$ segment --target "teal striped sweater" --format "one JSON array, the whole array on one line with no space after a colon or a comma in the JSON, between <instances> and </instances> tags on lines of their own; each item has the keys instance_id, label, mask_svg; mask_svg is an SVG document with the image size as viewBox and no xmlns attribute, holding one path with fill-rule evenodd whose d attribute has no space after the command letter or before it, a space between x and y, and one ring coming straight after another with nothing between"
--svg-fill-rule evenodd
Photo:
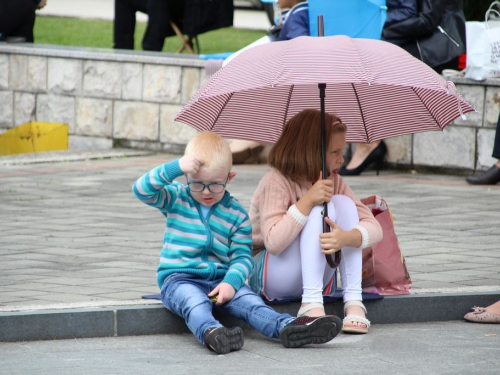
<instances>
[{"instance_id":1,"label":"teal striped sweater","mask_svg":"<svg viewBox=\"0 0 500 375\"><path fill-rule=\"evenodd\" d=\"M208 280L223 278L223 282L228 283L234 287L236 291L244 284L253 266L253 260L251 255L252 243L252 230L248 214L238 201L226 191L222 199L210 209L208 216L204 218L201 212L200 204L194 200L190 193L188 186L172 180L184 174L180 168L178 159L155 168L137 180L134 184L132 189L136 197L143 202L160 210L166 218L166 229L164 234L163 247L157 272L157 281L160 289L167 275L178 272L183 272L197 275Z\"/></svg>"}]
</instances>

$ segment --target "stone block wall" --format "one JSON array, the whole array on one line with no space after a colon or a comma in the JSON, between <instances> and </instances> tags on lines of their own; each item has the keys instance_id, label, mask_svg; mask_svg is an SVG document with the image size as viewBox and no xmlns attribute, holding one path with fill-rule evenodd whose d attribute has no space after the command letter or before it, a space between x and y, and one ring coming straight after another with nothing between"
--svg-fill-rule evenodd
<instances>
[{"instance_id":1,"label":"stone block wall","mask_svg":"<svg viewBox=\"0 0 500 375\"><path fill-rule=\"evenodd\" d=\"M393 166L418 168L420 167L446 169L469 173L475 170L486 170L497 161L491 156L496 127L500 109L500 79L491 79L479 82L459 77L448 77L443 77L455 83L458 90L462 95L477 111L466 114L466 121L459 118L445 128L443 132L426 132L392 138L385 140L388 148L387 162Z\"/></svg>"},{"instance_id":2,"label":"stone block wall","mask_svg":"<svg viewBox=\"0 0 500 375\"><path fill-rule=\"evenodd\" d=\"M31 120L69 123L70 149L107 149L118 143L125 146L180 153L189 139L195 134L195 130L183 124L172 121L181 108L203 83L205 62L193 56L135 51L123 51L35 45L13 45L0 43L0 133L15 126ZM442 132L428 132L387 139L388 151L387 162L400 167L434 167L467 171L488 169L495 161L491 156L496 124L500 110L500 78L478 82L455 77L444 77L455 83L459 91L475 107L477 112L467 114L467 120L457 119Z\"/></svg>"},{"instance_id":3,"label":"stone block wall","mask_svg":"<svg viewBox=\"0 0 500 375\"><path fill-rule=\"evenodd\" d=\"M193 95L203 82L205 62L193 57L170 54L104 50L91 50L76 48L33 45L16 45L0 44L0 132L29 121L61 122L69 125L70 149L110 149L117 140L126 144L136 144L145 148L169 151L180 151L195 132L191 127L172 121L183 105Z\"/></svg>"}]
</instances>

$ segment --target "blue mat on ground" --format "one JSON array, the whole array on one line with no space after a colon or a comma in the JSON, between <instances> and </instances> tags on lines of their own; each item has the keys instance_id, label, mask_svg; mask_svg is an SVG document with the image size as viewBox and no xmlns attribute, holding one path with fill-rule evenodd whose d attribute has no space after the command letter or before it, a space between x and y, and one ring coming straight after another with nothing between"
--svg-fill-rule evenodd
<instances>
[{"instance_id":1,"label":"blue mat on ground","mask_svg":"<svg viewBox=\"0 0 500 375\"><path fill-rule=\"evenodd\" d=\"M324 302L333 302L337 300L342 298L342 290L340 289L335 292L333 296L328 296L324 297ZM300 298L296 299L289 299L270 301L265 301L268 305L282 304L292 302L299 302ZM362 298L364 301L368 300L381 299L385 296L376 294L368 293L362 293ZM154 299L161 300L160 294L153 294L151 295L143 295L142 298L145 299Z\"/></svg>"}]
</instances>

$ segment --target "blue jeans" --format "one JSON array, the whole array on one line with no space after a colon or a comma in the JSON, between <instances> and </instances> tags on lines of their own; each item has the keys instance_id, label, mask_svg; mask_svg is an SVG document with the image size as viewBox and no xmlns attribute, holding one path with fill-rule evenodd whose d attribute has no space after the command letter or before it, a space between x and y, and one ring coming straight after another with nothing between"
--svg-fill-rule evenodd
<instances>
[{"instance_id":1,"label":"blue jeans","mask_svg":"<svg viewBox=\"0 0 500 375\"><path fill-rule=\"evenodd\" d=\"M277 338L284 327L295 320L291 315L278 313L264 303L262 299L251 290L247 285L243 285L237 292L232 300L220 306L212 303L207 295L223 280L206 280L195 275L184 273L176 273L168 276L165 280L161 289L161 296L163 304L167 309L183 318L189 328L202 344L204 344L204 333L209 328L224 326L212 316L213 308L220 313L243 320L256 330L266 336L273 338Z\"/></svg>"}]
</instances>

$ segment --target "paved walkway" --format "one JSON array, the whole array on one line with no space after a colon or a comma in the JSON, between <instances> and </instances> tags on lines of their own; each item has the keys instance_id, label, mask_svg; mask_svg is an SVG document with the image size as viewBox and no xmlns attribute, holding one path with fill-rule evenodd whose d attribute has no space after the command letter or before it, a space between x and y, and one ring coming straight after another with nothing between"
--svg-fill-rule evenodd
<instances>
[{"instance_id":1,"label":"paved walkway","mask_svg":"<svg viewBox=\"0 0 500 375\"><path fill-rule=\"evenodd\" d=\"M286 349L277 340L269 339L252 330L244 331L245 342L242 350L225 355L216 355L200 345L192 334L159 335L29 342L0 343L0 373L11 375L35 374L39 375L140 374L156 373L182 375L211 375L215 374L240 375L260 374L283 375L321 374L364 375L376 374L435 375L498 375L500 364L499 348L500 334L500 325L474 324L456 321L422 324L408 324L374 325L368 335L353 335L341 334L325 345L311 345L298 349Z\"/></svg>"},{"instance_id":2,"label":"paved walkway","mask_svg":"<svg viewBox=\"0 0 500 375\"><path fill-rule=\"evenodd\" d=\"M164 221L159 212L139 202L131 193L131 185L144 172L176 156L163 154L145 156L106 158L68 162L63 160L86 158L81 154L54 153L51 163L34 163L47 159L47 155L0 157L0 312L74 306L94 306L116 304L144 304L141 295L157 293L155 273L163 235ZM373 172L345 179L360 197L377 194L387 199L394 214L396 229L414 285L413 293L433 292L500 291L500 186L478 187L466 185L463 177L398 173L384 170L378 177ZM247 165L234 167L238 175L228 188L247 207L260 178L269 168L265 165ZM122 155L121 151L115 150L115 155ZM31 162L22 166L21 161Z\"/></svg>"}]
</instances>

